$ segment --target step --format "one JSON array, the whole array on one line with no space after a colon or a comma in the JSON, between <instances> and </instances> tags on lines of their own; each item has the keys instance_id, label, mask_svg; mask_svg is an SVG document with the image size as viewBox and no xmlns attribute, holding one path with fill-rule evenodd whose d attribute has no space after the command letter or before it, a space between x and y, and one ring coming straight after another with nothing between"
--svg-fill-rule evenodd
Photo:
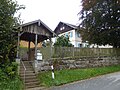
<instances>
[{"instance_id":1,"label":"step","mask_svg":"<svg viewBox=\"0 0 120 90\"><path fill-rule=\"evenodd\" d=\"M37 75L32 71L24 71L26 72L22 71L21 70L20 75L25 75L23 74L28 75Z\"/></svg>"},{"instance_id":2,"label":"step","mask_svg":"<svg viewBox=\"0 0 120 90\"><path fill-rule=\"evenodd\" d=\"M40 86L39 83L40 82L28 82L30 83L25 83L25 85L27 88L30 87L28 88L33 87Z\"/></svg>"},{"instance_id":3,"label":"step","mask_svg":"<svg viewBox=\"0 0 120 90\"><path fill-rule=\"evenodd\" d=\"M26 89L33 88L40 87L40 85L28 85L30 86L25 86ZM35 90L34 88L33 90Z\"/></svg>"},{"instance_id":4,"label":"step","mask_svg":"<svg viewBox=\"0 0 120 90\"><path fill-rule=\"evenodd\" d=\"M37 85L35 84L39 85L39 82L37 81L35 82L24 83L26 84L24 85Z\"/></svg>"},{"instance_id":5,"label":"step","mask_svg":"<svg viewBox=\"0 0 120 90\"><path fill-rule=\"evenodd\" d=\"M25 79L22 79L24 83L31 83L34 82L32 83L37 82L39 83L39 81L35 78L26 78L28 79L23 80Z\"/></svg>"},{"instance_id":6,"label":"step","mask_svg":"<svg viewBox=\"0 0 120 90\"><path fill-rule=\"evenodd\" d=\"M34 63L24 62L23 61L24 65L32 65ZM21 62L21 64L22 64L22 63Z\"/></svg>"},{"instance_id":7,"label":"step","mask_svg":"<svg viewBox=\"0 0 120 90\"><path fill-rule=\"evenodd\" d=\"M35 76L35 73L25 73L25 76ZM22 76L20 77L24 76L24 73L23 73L19 75Z\"/></svg>"},{"instance_id":8,"label":"step","mask_svg":"<svg viewBox=\"0 0 120 90\"><path fill-rule=\"evenodd\" d=\"M37 74L33 73L25 73L25 75L28 76L33 76ZM24 73L20 73L20 76L23 76L24 74Z\"/></svg>"},{"instance_id":9,"label":"step","mask_svg":"<svg viewBox=\"0 0 120 90\"><path fill-rule=\"evenodd\" d=\"M25 76L25 80L30 79L36 79L38 77L34 76L27 76L26 78ZM20 78L23 79L24 79L24 77L24 76Z\"/></svg>"},{"instance_id":10,"label":"step","mask_svg":"<svg viewBox=\"0 0 120 90\"><path fill-rule=\"evenodd\" d=\"M33 66L29 65L25 65L26 68L33 68ZM22 66L20 66L20 68L25 68Z\"/></svg>"},{"instance_id":11,"label":"step","mask_svg":"<svg viewBox=\"0 0 120 90\"><path fill-rule=\"evenodd\" d=\"M27 65L29 64L25 65L25 67L32 67L33 69L33 66L31 65ZM20 65L20 67L23 67L23 65Z\"/></svg>"},{"instance_id":12,"label":"step","mask_svg":"<svg viewBox=\"0 0 120 90\"><path fill-rule=\"evenodd\" d=\"M35 78L36 79L27 79L26 78L25 83L33 82L37 82L39 81Z\"/></svg>"},{"instance_id":13,"label":"step","mask_svg":"<svg viewBox=\"0 0 120 90\"><path fill-rule=\"evenodd\" d=\"M33 73L35 72L31 70L27 71L26 69L25 73L28 74ZM24 71L20 71L20 74L24 74Z\"/></svg>"},{"instance_id":14,"label":"step","mask_svg":"<svg viewBox=\"0 0 120 90\"><path fill-rule=\"evenodd\" d=\"M26 71L33 71L33 69L31 68L27 68L26 67ZM25 69L21 69L20 67L20 72L24 71Z\"/></svg>"},{"instance_id":15,"label":"step","mask_svg":"<svg viewBox=\"0 0 120 90\"><path fill-rule=\"evenodd\" d=\"M32 65L34 63L25 62L24 61L22 65L22 62L20 66L23 66L23 64L26 65Z\"/></svg>"},{"instance_id":16,"label":"step","mask_svg":"<svg viewBox=\"0 0 120 90\"><path fill-rule=\"evenodd\" d=\"M33 69L33 67L27 67L23 68L25 67L20 67L20 69L26 69L24 68L29 69Z\"/></svg>"},{"instance_id":17,"label":"step","mask_svg":"<svg viewBox=\"0 0 120 90\"><path fill-rule=\"evenodd\" d=\"M24 90L47 90L45 87L41 86L39 87L27 88Z\"/></svg>"}]
</instances>

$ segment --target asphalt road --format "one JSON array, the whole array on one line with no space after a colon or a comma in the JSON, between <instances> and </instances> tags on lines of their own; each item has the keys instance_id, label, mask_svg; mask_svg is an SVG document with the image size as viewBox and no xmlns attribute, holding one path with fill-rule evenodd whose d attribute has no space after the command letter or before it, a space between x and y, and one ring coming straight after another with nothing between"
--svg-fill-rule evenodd
<instances>
[{"instance_id":1,"label":"asphalt road","mask_svg":"<svg viewBox=\"0 0 120 90\"><path fill-rule=\"evenodd\" d=\"M75 82L70 84L62 85L64 86L53 87L48 90L120 90L120 72L118 72L116 73L109 74L102 76L100 76L86 80Z\"/></svg>"}]
</instances>

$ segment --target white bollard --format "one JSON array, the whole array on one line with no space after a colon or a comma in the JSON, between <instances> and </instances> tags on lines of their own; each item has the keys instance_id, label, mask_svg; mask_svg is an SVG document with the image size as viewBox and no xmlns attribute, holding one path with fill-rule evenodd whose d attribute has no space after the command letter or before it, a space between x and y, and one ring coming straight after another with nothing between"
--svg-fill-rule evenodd
<instances>
[{"instance_id":1,"label":"white bollard","mask_svg":"<svg viewBox=\"0 0 120 90\"><path fill-rule=\"evenodd\" d=\"M56 78L54 76L54 69L53 65L51 65L52 71L52 79Z\"/></svg>"}]
</instances>

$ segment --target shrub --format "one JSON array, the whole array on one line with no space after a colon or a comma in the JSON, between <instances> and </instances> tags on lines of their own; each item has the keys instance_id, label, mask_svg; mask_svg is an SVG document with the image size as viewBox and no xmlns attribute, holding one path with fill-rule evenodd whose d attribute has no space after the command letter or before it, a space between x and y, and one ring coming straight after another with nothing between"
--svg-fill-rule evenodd
<instances>
[{"instance_id":1,"label":"shrub","mask_svg":"<svg viewBox=\"0 0 120 90\"><path fill-rule=\"evenodd\" d=\"M16 62L12 62L12 63L6 66L4 71L8 77L12 79L13 78L18 74L17 72L17 68L18 64Z\"/></svg>"},{"instance_id":2,"label":"shrub","mask_svg":"<svg viewBox=\"0 0 120 90\"><path fill-rule=\"evenodd\" d=\"M3 73L2 69L0 69L0 81L3 81L8 79L8 78L4 72Z\"/></svg>"}]
</instances>

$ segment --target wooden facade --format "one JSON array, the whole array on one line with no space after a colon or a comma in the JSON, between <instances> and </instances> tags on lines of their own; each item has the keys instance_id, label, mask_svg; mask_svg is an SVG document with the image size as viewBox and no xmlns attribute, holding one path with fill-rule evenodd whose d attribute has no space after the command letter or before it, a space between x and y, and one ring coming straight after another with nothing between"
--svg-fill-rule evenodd
<instances>
[{"instance_id":1,"label":"wooden facade","mask_svg":"<svg viewBox=\"0 0 120 90\"><path fill-rule=\"evenodd\" d=\"M23 27L21 28L21 32L23 32L23 33L20 38L20 40L31 41L34 43L35 43L35 36L37 33L38 37L38 42L37 40L38 43L50 38L54 37L55 35L55 33L45 24L40 20L38 20L24 24L20 27Z\"/></svg>"}]
</instances>

